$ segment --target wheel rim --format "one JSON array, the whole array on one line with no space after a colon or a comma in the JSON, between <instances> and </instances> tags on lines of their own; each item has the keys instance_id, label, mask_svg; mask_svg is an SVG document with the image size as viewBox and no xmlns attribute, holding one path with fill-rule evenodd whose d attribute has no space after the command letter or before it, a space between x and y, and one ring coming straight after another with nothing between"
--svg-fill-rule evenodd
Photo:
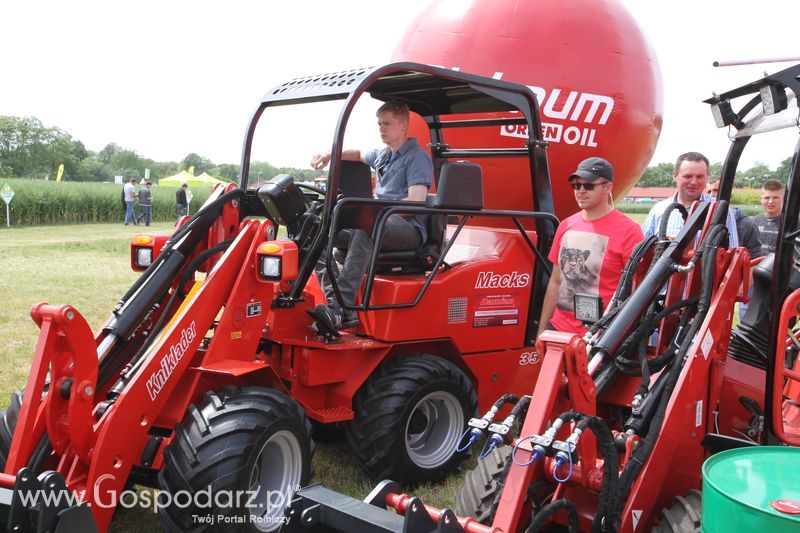
<instances>
[{"instance_id":1,"label":"wheel rim","mask_svg":"<svg viewBox=\"0 0 800 533\"><path fill-rule=\"evenodd\" d=\"M417 465L426 469L431 469L439 467L446 463L453 455L464 424L464 415L460 403L453 394L442 391L436 391L425 396L415 405L406 423L406 450L411 460Z\"/></svg>"},{"instance_id":2,"label":"wheel rim","mask_svg":"<svg viewBox=\"0 0 800 533\"><path fill-rule=\"evenodd\" d=\"M255 493L250 511L250 524L260 531L276 531L282 526L281 520L294 492L299 486L302 475L302 452L300 444L296 436L288 430L282 430L273 434L263 445L259 451L249 476L249 489Z\"/></svg>"}]
</instances>

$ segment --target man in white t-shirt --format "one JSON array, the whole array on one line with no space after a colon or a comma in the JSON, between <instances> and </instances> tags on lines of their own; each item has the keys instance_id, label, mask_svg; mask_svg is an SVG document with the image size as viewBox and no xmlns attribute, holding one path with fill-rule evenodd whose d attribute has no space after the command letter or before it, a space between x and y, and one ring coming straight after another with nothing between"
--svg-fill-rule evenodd
<instances>
[{"instance_id":1,"label":"man in white t-shirt","mask_svg":"<svg viewBox=\"0 0 800 533\"><path fill-rule=\"evenodd\" d=\"M131 221L135 225L139 225L135 215L134 210L136 191L135 182L136 184L136 178L131 178L128 183L125 184L123 189L126 208L124 223L127 226Z\"/></svg>"}]
</instances>

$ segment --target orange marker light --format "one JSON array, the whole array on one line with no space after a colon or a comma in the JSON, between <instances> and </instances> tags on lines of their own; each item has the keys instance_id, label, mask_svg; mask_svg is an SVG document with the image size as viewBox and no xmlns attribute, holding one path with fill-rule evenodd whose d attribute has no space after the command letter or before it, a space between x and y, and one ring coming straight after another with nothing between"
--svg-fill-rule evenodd
<instances>
[{"instance_id":1,"label":"orange marker light","mask_svg":"<svg viewBox=\"0 0 800 533\"><path fill-rule=\"evenodd\" d=\"M257 252L264 254L275 254L280 252L282 248L278 244L271 242L265 242L260 245Z\"/></svg>"},{"instance_id":2,"label":"orange marker light","mask_svg":"<svg viewBox=\"0 0 800 533\"><path fill-rule=\"evenodd\" d=\"M144 246L151 245L155 242L152 236L146 235L138 235L133 238L133 245Z\"/></svg>"}]
</instances>

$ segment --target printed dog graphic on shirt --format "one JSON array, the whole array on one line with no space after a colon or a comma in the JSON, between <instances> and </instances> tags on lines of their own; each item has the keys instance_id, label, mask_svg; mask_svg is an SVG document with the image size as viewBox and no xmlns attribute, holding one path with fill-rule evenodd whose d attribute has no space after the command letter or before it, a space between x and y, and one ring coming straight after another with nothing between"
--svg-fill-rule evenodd
<instances>
[{"instance_id":1,"label":"printed dog graphic on shirt","mask_svg":"<svg viewBox=\"0 0 800 533\"><path fill-rule=\"evenodd\" d=\"M557 305L560 309L572 312L574 305L574 297L575 293L595 295L599 294L600 271L607 243L608 237L592 233L568 230L563 236L559 255L559 265L561 272L561 284L559 289Z\"/></svg>"}]
</instances>

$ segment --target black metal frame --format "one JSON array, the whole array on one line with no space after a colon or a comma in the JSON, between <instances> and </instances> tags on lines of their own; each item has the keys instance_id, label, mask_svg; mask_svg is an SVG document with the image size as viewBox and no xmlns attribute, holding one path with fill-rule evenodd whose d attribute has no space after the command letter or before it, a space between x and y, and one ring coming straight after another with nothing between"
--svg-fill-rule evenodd
<instances>
[{"instance_id":1,"label":"black metal frame","mask_svg":"<svg viewBox=\"0 0 800 533\"><path fill-rule=\"evenodd\" d=\"M411 498L403 516L387 511L386 498L390 493L402 494L401 486L389 480L381 482L363 501L336 492L319 485L314 485L300 489L294 496L287 512L289 522L280 529L284 533L319 533L332 531L382 533L396 532L411 533L464 533L464 529L458 521L453 511L449 509L442 509L436 522L432 519L419 498Z\"/></svg>"},{"instance_id":2,"label":"black metal frame","mask_svg":"<svg viewBox=\"0 0 800 533\"><path fill-rule=\"evenodd\" d=\"M764 409L765 428L767 435L764 439L769 442L775 441L772 399L772 391L775 372L775 363L774 356L783 333L778 330L778 320L784 300L789 294L789 280L794 261L795 240L800 234L800 170L800 138L795 147L789 172L779 230L780 237L777 241L770 297L771 303L769 319L773 329L770 333L766 378L766 393ZM745 129L745 117L761 103L760 91L763 86L776 85L782 90L788 89L792 91L800 104L800 63L738 88L725 92L705 101L712 105L724 102L730 103L731 99L753 95L736 113L738 120L732 125L738 130ZM724 164L720 186L720 199L729 200L733 182L741 154L752 135L736 138L731 145Z\"/></svg>"},{"instance_id":3,"label":"black metal frame","mask_svg":"<svg viewBox=\"0 0 800 533\"><path fill-rule=\"evenodd\" d=\"M358 99L366 92L378 100L400 100L409 105L410 110L422 116L429 128L435 176L437 180L443 163L446 159L492 157L528 157L531 178L533 212L555 215L546 156L547 143L542 140L539 107L536 97L527 86L417 63L401 62L381 66L298 78L277 86L266 93L251 119L246 132L243 148L240 188L247 190L251 149L256 126L263 112L269 107L338 100L344 100L335 131L331 151L330 170L319 232L298 267L298 275L288 294L282 297L287 305L300 300L302 292L326 243L333 240L336 226L332 224L332 214L339 185L345 127ZM498 149L473 148L453 150L445 144L442 130L447 128L492 126L504 124L527 124L529 137L520 148ZM527 217L535 219L539 255L546 258L556 232L552 222L540 217ZM544 269L535 269L529 309L541 309L549 276ZM441 115L500 112L519 111L520 117L443 121ZM538 328L540 315L529 312L525 338L526 344L533 345ZM337 291L331 255L326 256L326 267Z\"/></svg>"},{"instance_id":4,"label":"black metal frame","mask_svg":"<svg viewBox=\"0 0 800 533\"><path fill-rule=\"evenodd\" d=\"M350 208L358 206L383 206L377 216L372 234L373 248L367 272L362 299L362 304L343 307L361 311L393 309L413 307L418 304L435 276L444 263L446 256L465 224L470 218L477 217L511 218L541 266L549 278L552 270L547 259L543 256L530 239L519 219L544 220L550 221L554 231L559 221L553 214L544 213L504 210L488 210L460 209L425 207L421 202L415 202L369 199L350 198L339 201L333 212L332 227L337 228L338 222ZM370 305L377 261L383 236L383 229L389 217L394 214L419 215L434 216L438 215L445 216L453 215L462 217L450 238L445 241L440 256L427 274L425 280L413 302L378 305ZM329 239L326 249L326 257L331 257L334 245L333 239ZM341 303L341 297L337 283L333 285L337 298Z\"/></svg>"}]
</instances>

